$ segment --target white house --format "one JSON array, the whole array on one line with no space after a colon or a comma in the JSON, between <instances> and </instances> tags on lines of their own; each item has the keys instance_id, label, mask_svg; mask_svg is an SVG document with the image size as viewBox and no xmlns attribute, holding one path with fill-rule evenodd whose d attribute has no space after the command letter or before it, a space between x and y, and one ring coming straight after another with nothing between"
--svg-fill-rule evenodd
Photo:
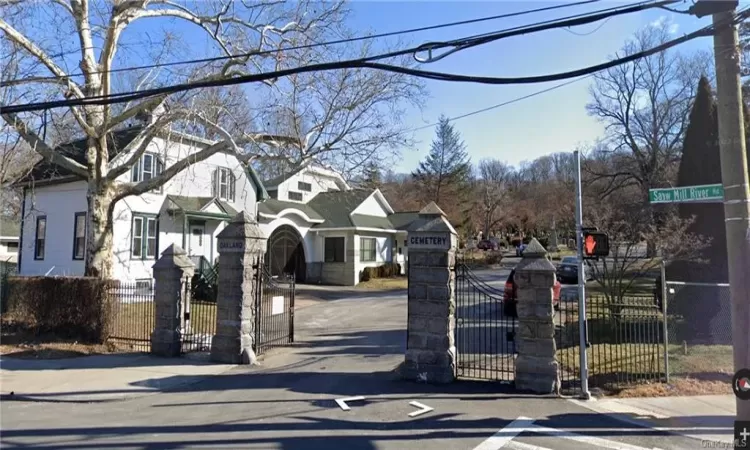
<instances>
[{"instance_id":1,"label":"white house","mask_svg":"<svg viewBox=\"0 0 750 450\"><path fill-rule=\"evenodd\" d=\"M309 165L296 171L263 183L271 198L259 203L258 217L261 227L269 238L267 260L273 275L292 271L299 281L341 285L357 285L362 269L389 263L399 263L403 274L407 255L406 246L406 228L417 216L416 212L396 213L379 190L372 191L353 189L334 171L315 165Z\"/></svg>"},{"instance_id":2,"label":"white house","mask_svg":"<svg viewBox=\"0 0 750 450\"><path fill-rule=\"evenodd\" d=\"M254 171L243 164L231 153L217 153L181 172L159 189L139 196L129 196L117 202L114 212L114 277L124 281L149 281L152 277L152 265L163 250L173 243L185 248L197 264L203 258L212 263L217 257L216 236L238 211L247 211L253 215L257 214L257 201L267 195ZM20 244L19 271L21 275L82 275L84 271L85 237L87 207L86 182L58 167L41 161L21 183L24 187L22 236ZM167 135L154 138L146 152L132 168L117 179L121 182L140 181L157 175L172 163L213 143L193 136L171 131ZM122 149L141 132L139 125L110 133L110 148ZM58 149L80 162L84 161L84 141L75 141Z\"/></svg>"},{"instance_id":3,"label":"white house","mask_svg":"<svg viewBox=\"0 0 750 450\"><path fill-rule=\"evenodd\" d=\"M0 217L0 266L4 263L16 264L18 255L19 244L20 224L6 217Z\"/></svg>"},{"instance_id":4,"label":"white house","mask_svg":"<svg viewBox=\"0 0 750 450\"><path fill-rule=\"evenodd\" d=\"M153 264L163 250L172 244L183 246L196 264L214 264L218 257L216 236L237 212L244 211L257 218L269 240L266 261L272 274L294 273L298 281L356 286L363 268L392 262L399 263L404 271L406 259L406 228L417 216L417 212L395 213L380 191L353 190L338 173L313 163L278 178L262 183L253 169L244 165L231 153L219 153L182 171L157 191L120 200L114 210L114 277L122 281L151 282ZM86 200L86 182L56 166L41 161L21 183L24 187L22 234L20 240L19 271L21 275L80 275L84 272ZM154 139L148 150L130 170L117 179L121 182L139 181L155 176L178 160L209 145L211 141L175 132ZM110 134L110 148L122 149L140 133L141 127L133 126ZM83 163L84 141L75 141L58 150Z\"/></svg>"}]
</instances>

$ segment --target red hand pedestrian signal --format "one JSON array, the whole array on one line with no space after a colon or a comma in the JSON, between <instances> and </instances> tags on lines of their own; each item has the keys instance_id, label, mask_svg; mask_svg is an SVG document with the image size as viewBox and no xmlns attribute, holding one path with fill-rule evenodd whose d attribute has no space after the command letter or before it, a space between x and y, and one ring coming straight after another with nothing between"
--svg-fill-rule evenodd
<instances>
[{"instance_id":1,"label":"red hand pedestrian signal","mask_svg":"<svg viewBox=\"0 0 750 450\"><path fill-rule=\"evenodd\" d=\"M609 242L607 233L596 231L588 231L584 230L583 235L583 257L587 259L595 259L599 257L605 257L609 255Z\"/></svg>"},{"instance_id":2,"label":"red hand pedestrian signal","mask_svg":"<svg viewBox=\"0 0 750 450\"><path fill-rule=\"evenodd\" d=\"M587 237L586 235L584 246L585 244L585 251L586 255L592 255L594 254L594 250L596 247L596 242L593 235L589 235Z\"/></svg>"}]
</instances>

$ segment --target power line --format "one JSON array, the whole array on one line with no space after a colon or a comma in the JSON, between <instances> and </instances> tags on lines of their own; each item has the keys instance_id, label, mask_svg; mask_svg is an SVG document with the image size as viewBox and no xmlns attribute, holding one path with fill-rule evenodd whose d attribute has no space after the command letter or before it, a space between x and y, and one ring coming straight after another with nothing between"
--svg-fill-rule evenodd
<instances>
[{"instance_id":1,"label":"power line","mask_svg":"<svg viewBox=\"0 0 750 450\"><path fill-rule=\"evenodd\" d=\"M524 100L576 83L594 76L592 74L575 79L541 90L497 104L457 116L448 118L447 120L451 122L486 112ZM431 128L439 124L437 123L421 126L407 130L409 132L418 131L424 129Z\"/></svg>"},{"instance_id":2,"label":"power line","mask_svg":"<svg viewBox=\"0 0 750 450\"><path fill-rule=\"evenodd\" d=\"M425 43L415 54L415 58L418 62L429 63L438 61L454 53L501 39L532 33L567 27L578 26L595 22L617 16L652 9L677 2L681 0L663 0L661 1L649 1L632 4L621 7L614 7L585 14L581 14L537 23L532 25L516 27L499 32L491 32L445 42ZM438 56L432 56L432 50L453 46L453 48ZM423 60L416 57L416 53L421 51L429 51L429 58Z\"/></svg>"},{"instance_id":3,"label":"power line","mask_svg":"<svg viewBox=\"0 0 750 450\"><path fill-rule=\"evenodd\" d=\"M67 106L90 105L100 105L127 102L153 96L169 94L193 89L233 85L279 78L295 74L351 68L368 68L406 74L428 79L447 81L470 82L486 84L524 84L554 81L578 77L631 61L666 49L702 35L695 32L688 40L684 37L674 41L668 46L662 45L654 49L624 58L576 71L545 76L514 78L477 77L419 70L372 62L419 51L422 46L359 59L327 63L323 63L265 73L241 76L228 79L193 82L133 92L56 101L34 103L4 107L5 112L22 112ZM547 24L527 27L523 30L515 29L442 43L431 43L432 48L449 47L453 46L455 51L479 45L472 39L479 39L482 43L486 43L539 30L546 30L574 25L578 19L562 20L555 28ZM639 4L622 8L603 14L596 15L601 20L610 17L649 9L665 3L663 2Z\"/></svg>"},{"instance_id":4,"label":"power line","mask_svg":"<svg viewBox=\"0 0 750 450\"><path fill-rule=\"evenodd\" d=\"M363 36L309 44L238 54L207 58L151 64L147 65L126 67L104 71L95 71L89 73L93 74L112 73L175 66L180 65L206 63L246 58L290 51L342 44L388 37L459 26L520 16L595 3L602 0L583 0L573 3L550 6L504 14L482 17L460 21L446 23ZM29 82L36 82L84 76L86 75L81 72L62 76L33 77L21 80L14 80L8 83Z\"/></svg>"}]
</instances>

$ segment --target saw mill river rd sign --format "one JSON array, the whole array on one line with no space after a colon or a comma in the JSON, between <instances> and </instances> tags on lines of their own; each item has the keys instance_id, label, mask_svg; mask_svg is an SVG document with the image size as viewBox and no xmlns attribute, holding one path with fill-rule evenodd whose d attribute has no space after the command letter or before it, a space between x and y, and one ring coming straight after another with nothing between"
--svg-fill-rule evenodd
<instances>
[{"instance_id":1,"label":"saw mill river rd sign","mask_svg":"<svg viewBox=\"0 0 750 450\"><path fill-rule=\"evenodd\" d=\"M694 202L698 203L705 202L713 202L722 201L724 197L723 185L719 184L713 184L709 185L703 185L671 188L655 189L649 189L649 195L650 203L683 203Z\"/></svg>"}]
</instances>

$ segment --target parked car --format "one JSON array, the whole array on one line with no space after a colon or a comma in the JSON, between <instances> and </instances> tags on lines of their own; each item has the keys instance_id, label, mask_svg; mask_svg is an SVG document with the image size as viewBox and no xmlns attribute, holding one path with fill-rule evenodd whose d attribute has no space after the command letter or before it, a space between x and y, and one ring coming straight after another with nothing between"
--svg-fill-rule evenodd
<instances>
[{"instance_id":1,"label":"parked car","mask_svg":"<svg viewBox=\"0 0 750 450\"><path fill-rule=\"evenodd\" d=\"M496 242L489 240L481 240L477 245L477 249L482 250L497 250L498 246Z\"/></svg>"},{"instance_id":2,"label":"parked car","mask_svg":"<svg viewBox=\"0 0 750 450\"><path fill-rule=\"evenodd\" d=\"M567 256L563 257L560 263L557 268L556 274L558 279L564 282L577 283L578 279L578 258L575 256Z\"/></svg>"},{"instance_id":3,"label":"parked car","mask_svg":"<svg viewBox=\"0 0 750 450\"><path fill-rule=\"evenodd\" d=\"M520 244L516 247L516 256L519 257L523 256L523 253L527 246L527 244L522 244L524 243Z\"/></svg>"},{"instance_id":4,"label":"parked car","mask_svg":"<svg viewBox=\"0 0 750 450\"><path fill-rule=\"evenodd\" d=\"M517 317L516 303L517 299L517 293L518 287L514 280L515 270L514 268L510 273L505 285L503 305L504 316L509 317ZM553 307L557 310L559 306L561 290L561 283L556 279L553 288Z\"/></svg>"}]
</instances>

